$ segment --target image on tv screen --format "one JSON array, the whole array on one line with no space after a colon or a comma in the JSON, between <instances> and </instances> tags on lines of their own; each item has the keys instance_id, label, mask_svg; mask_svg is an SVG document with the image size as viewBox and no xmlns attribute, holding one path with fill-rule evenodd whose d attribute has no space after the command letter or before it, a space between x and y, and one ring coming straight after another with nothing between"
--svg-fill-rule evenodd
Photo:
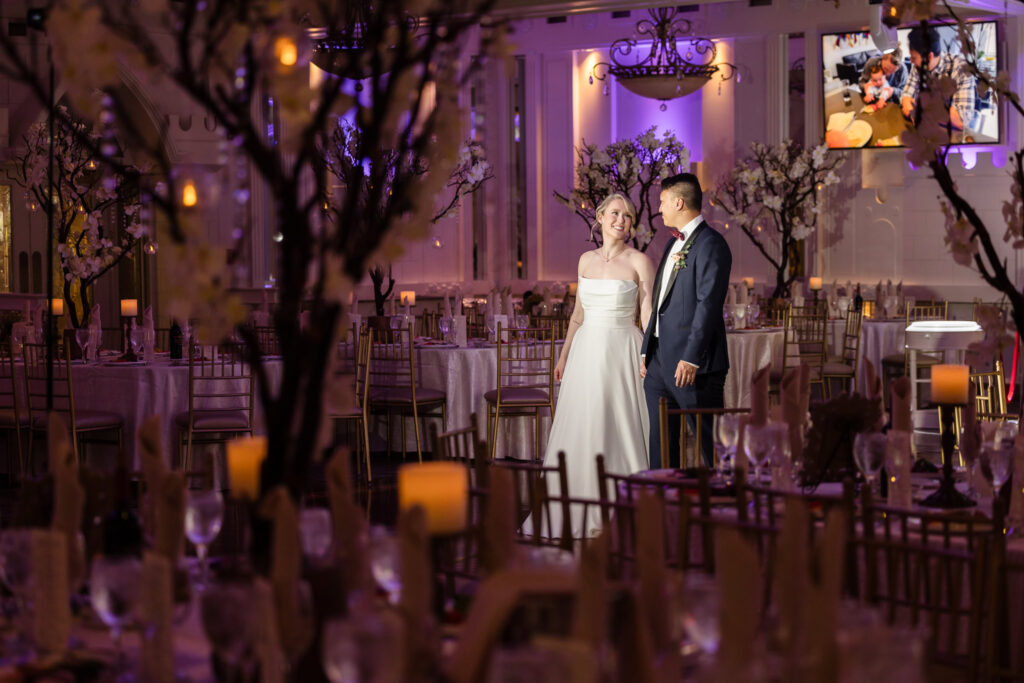
<instances>
[{"instance_id":1,"label":"image on tv screen","mask_svg":"<svg viewBox=\"0 0 1024 683\"><path fill-rule=\"evenodd\" d=\"M897 47L882 54L867 31L822 34L823 104L826 144L831 148L902 147L901 134L913 125L918 90L908 40L911 27L897 29ZM1000 141L999 110L997 96L990 91L983 96L977 91L976 78L961 71L964 59L956 27L952 25L935 25L941 53L933 59L933 75L950 75L958 84L956 92L948 103L951 109L950 142L954 144L994 144ZM996 21L978 21L970 24L979 66L994 77L999 63Z\"/></svg>"}]
</instances>

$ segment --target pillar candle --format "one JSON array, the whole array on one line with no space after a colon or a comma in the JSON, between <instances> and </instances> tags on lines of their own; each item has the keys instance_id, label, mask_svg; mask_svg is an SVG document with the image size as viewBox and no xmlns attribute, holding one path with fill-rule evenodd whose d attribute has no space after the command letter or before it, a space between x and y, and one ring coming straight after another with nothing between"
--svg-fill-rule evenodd
<instances>
[{"instance_id":1,"label":"pillar candle","mask_svg":"<svg viewBox=\"0 0 1024 683\"><path fill-rule=\"evenodd\" d=\"M228 484L231 496L236 499L247 500L256 500L259 494L260 482L260 470L267 453L267 439L262 436L252 436L239 438L228 441L226 446L227 456Z\"/></svg>"},{"instance_id":2,"label":"pillar candle","mask_svg":"<svg viewBox=\"0 0 1024 683\"><path fill-rule=\"evenodd\" d=\"M64 300L60 298L53 298L51 301L51 307L52 315L58 317L64 315Z\"/></svg>"},{"instance_id":3,"label":"pillar candle","mask_svg":"<svg viewBox=\"0 0 1024 683\"><path fill-rule=\"evenodd\" d=\"M121 317L133 317L138 315L138 299L122 299L120 301Z\"/></svg>"},{"instance_id":4,"label":"pillar candle","mask_svg":"<svg viewBox=\"0 0 1024 683\"><path fill-rule=\"evenodd\" d=\"M809 278L809 289L812 291L820 291L822 288L822 278L813 276Z\"/></svg>"},{"instance_id":5,"label":"pillar candle","mask_svg":"<svg viewBox=\"0 0 1024 683\"><path fill-rule=\"evenodd\" d=\"M467 470L463 464L450 462L428 462L403 465L398 472L399 509L405 510L417 505L421 506L426 514L428 532L435 535L456 533L464 530L466 526L468 491Z\"/></svg>"},{"instance_id":6,"label":"pillar candle","mask_svg":"<svg viewBox=\"0 0 1024 683\"><path fill-rule=\"evenodd\" d=\"M742 280L742 284L748 289L752 289L754 286L754 277L743 277Z\"/></svg>"},{"instance_id":7,"label":"pillar candle","mask_svg":"<svg viewBox=\"0 0 1024 683\"><path fill-rule=\"evenodd\" d=\"M962 405L967 403L968 397L969 375L969 367L965 365L944 365L940 364L932 366L931 377L931 395L933 403Z\"/></svg>"},{"instance_id":8,"label":"pillar candle","mask_svg":"<svg viewBox=\"0 0 1024 683\"><path fill-rule=\"evenodd\" d=\"M407 306L416 306L416 291L400 291L400 298L402 305Z\"/></svg>"}]
</instances>

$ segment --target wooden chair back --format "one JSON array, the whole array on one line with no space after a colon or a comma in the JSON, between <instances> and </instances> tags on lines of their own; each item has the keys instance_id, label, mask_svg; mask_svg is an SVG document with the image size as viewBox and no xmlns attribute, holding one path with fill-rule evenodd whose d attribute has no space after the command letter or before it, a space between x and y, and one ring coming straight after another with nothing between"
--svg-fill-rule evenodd
<instances>
[{"instance_id":1,"label":"wooden chair back","mask_svg":"<svg viewBox=\"0 0 1024 683\"><path fill-rule=\"evenodd\" d=\"M702 435L702 426L700 416L708 415L717 416L725 414L750 414L750 408L669 408L667 400L663 396L659 401L659 424L661 467L668 468L670 462L669 445L670 441L669 428L669 420L671 416L680 416L680 456L679 463L684 467L688 466L686 435L688 431L688 424L685 417L689 415L695 416L696 431L695 440L698 464L702 463L699 458L700 446Z\"/></svg>"},{"instance_id":2,"label":"wooden chair back","mask_svg":"<svg viewBox=\"0 0 1024 683\"><path fill-rule=\"evenodd\" d=\"M497 351L498 398L497 403L501 405L501 392L506 389L542 389L547 391L549 397L553 396L554 386L554 338L551 328L502 328L499 323L497 330L498 342L496 347Z\"/></svg>"},{"instance_id":3,"label":"wooden chair back","mask_svg":"<svg viewBox=\"0 0 1024 683\"><path fill-rule=\"evenodd\" d=\"M370 347L370 359L371 363L369 372L370 384L376 388L393 388L410 389L415 401L415 356L412 330L409 326L391 330L390 342L373 342Z\"/></svg>"},{"instance_id":4,"label":"wooden chair back","mask_svg":"<svg viewBox=\"0 0 1024 683\"><path fill-rule=\"evenodd\" d=\"M205 345L194 342L190 345L189 364L189 425L194 424L194 416L199 413L210 415L242 412L247 416L248 430L252 430L252 418L254 399L254 385L250 367L246 360L244 344L232 342Z\"/></svg>"}]
</instances>

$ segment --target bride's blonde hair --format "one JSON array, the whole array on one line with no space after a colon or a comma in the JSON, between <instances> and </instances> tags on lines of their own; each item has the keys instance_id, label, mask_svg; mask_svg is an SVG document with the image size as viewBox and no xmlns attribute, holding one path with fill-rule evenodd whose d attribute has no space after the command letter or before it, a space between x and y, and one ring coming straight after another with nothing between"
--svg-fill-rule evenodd
<instances>
[{"instance_id":1,"label":"bride's blonde hair","mask_svg":"<svg viewBox=\"0 0 1024 683\"><path fill-rule=\"evenodd\" d=\"M634 237L636 233L637 214L634 205L628 197L620 193L612 193L605 198L597 207L595 211L595 223L592 226L592 234L595 230L600 231L601 226L600 221L596 219L599 214L603 214L608 205L617 198L623 202L627 215L631 217L630 239Z\"/></svg>"}]
</instances>

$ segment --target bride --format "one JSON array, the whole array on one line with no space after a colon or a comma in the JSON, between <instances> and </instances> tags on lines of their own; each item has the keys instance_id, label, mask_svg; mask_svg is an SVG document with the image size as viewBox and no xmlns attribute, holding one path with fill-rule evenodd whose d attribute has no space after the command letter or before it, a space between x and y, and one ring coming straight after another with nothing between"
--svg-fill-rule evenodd
<instances>
[{"instance_id":1,"label":"bride","mask_svg":"<svg viewBox=\"0 0 1024 683\"><path fill-rule=\"evenodd\" d=\"M555 467L560 450L566 453L569 496L576 498L598 499L596 455L603 454L607 471L618 474L630 474L648 467L648 414L639 367L643 334L635 323L638 300L641 321L649 321L654 273L653 265L645 254L625 243L635 232L636 211L627 196L611 193L597 208L595 229L602 231L602 245L581 255L578 266L578 294L562 350L553 373L561 385L543 464ZM600 529L600 511L592 508L584 521L581 511L573 511L572 529L574 538L595 535ZM552 519L543 526L542 535L558 535L562 522L559 511L552 509ZM557 495L557 482L551 477L548 487Z\"/></svg>"}]
</instances>

